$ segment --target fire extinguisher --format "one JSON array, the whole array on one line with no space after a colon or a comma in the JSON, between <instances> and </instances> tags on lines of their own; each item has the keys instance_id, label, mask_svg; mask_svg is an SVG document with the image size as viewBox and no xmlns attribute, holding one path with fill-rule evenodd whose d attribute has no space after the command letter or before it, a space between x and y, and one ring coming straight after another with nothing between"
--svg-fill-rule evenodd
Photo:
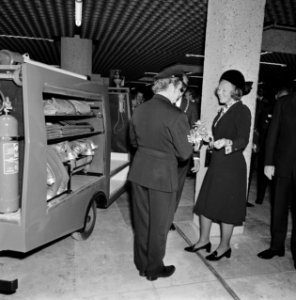
<instances>
[{"instance_id":1,"label":"fire extinguisher","mask_svg":"<svg viewBox=\"0 0 296 300\"><path fill-rule=\"evenodd\" d=\"M0 91L1 96L3 100L3 109L4 113L0 117L0 213L9 213L17 211L19 208L19 189L18 187L19 160L18 127L18 123L15 117L9 115L9 111L12 107L8 97L7 96L5 100L3 93Z\"/></svg>"}]
</instances>

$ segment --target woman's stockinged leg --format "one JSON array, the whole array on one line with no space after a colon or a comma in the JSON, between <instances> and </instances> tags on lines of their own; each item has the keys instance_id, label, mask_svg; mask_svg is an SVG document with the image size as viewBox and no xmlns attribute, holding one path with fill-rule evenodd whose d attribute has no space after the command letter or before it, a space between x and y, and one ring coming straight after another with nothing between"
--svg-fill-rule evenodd
<instances>
[{"instance_id":1,"label":"woman's stockinged leg","mask_svg":"<svg viewBox=\"0 0 296 300\"><path fill-rule=\"evenodd\" d=\"M230 241L232 236L234 225L231 224L221 223L221 240L219 245L217 249L215 250L218 252L218 256L222 254L230 248Z\"/></svg>"},{"instance_id":2,"label":"woman's stockinged leg","mask_svg":"<svg viewBox=\"0 0 296 300\"><path fill-rule=\"evenodd\" d=\"M208 252L212 251L211 250L211 244L209 241L209 237L211 228L212 220L209 219L202 215L201 214L199 218L200 228L200 235L198 241L193 245L184 248L185 251L192 252L196 252L200 250L205 250Z\"/></svg>"},{"instance_id":3,"label":"woman's stockinged leg","mask_svg":"<svg viewBox=\"0 0 296 300\"><path fill-rule=\"evenodd\" d=\"M200 234L199 239L194 246L194 248L198 248L207 244L208 242L209 244L209 239L212 222L212 220L202 215L199 216L200 230Z\"/></svg>"},{"instance_id":4,"label":"woman's stockinged leg","mask_svg":"<svg viewBox=\"0 0 296 300\"><path fill-rule=\"evenodd\" d=\"M212 220L202 215L200 215L200 220L199 218L200 226L200 236L199 240L205 242L209 242L210 230L211 230Z\"/></svg>"}]
</instances>

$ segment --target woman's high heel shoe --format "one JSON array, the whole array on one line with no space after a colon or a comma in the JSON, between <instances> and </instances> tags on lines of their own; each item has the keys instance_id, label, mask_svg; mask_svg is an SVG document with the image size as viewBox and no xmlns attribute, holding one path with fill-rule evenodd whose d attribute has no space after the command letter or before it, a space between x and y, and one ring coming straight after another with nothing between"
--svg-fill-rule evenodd
<instances>
[{"instance_id":1,"label":"woman's high heel shoe","mask_svg":"<svg viewBox=\"0 0 296 300\"><path fill-rule=\"evenodd\" d=\"M184 250L188 252L196 252L200 250L205 249L208 253L211 252L211 246L212 246L210 242L208 243L203 246L195 248L195 244L191 246L185 247Z\"/></svg>"},{"instance_id":2,"label":"woman's high heel shoe","mask_svg":"<svg viewBox=\"0 0 296 300\"><path fill-rule=\"evenodd\" d=\"M206 257L207 260L213 261L217 261L224 257L229 258L231 257L231 248L229 248L229 249L219 256L216 255L218 254L217 251L215 251L209 255L207 256Z\"/></svg>"}]
</instances>

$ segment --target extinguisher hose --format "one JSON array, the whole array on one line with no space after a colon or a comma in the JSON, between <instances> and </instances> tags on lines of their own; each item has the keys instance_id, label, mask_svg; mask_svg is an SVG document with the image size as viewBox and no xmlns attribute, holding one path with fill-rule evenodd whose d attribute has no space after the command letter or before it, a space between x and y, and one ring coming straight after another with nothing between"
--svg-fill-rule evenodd
<instances>
[{"instance_id":1,"label":"extinguisher hose","mask_svg":"<svg viewBox=\"0 0 296 300\"><path fill-rule=\"evenodd\" d=\"M5 97L2 91L0 89L0 95L2 99L2 101L0 103L0 111L1 113L4 108L5 98Z\"/></svg>"}]
</instances>

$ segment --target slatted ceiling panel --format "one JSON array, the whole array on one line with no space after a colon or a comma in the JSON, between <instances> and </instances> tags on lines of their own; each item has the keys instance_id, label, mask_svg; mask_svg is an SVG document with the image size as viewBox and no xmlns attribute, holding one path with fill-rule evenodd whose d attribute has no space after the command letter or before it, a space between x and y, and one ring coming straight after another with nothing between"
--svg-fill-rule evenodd
<instances>
[{"instance_id":1,"label":"slatted ceiling panel","mask_svg":"<svg viewBox=\"0 0 296 300\"><path fill-rule=\"evenodd\" d=\"M136 53L141 55L142 49L148 50L148 52L152 50L162 37L161 29L163 31L165 26L158 26L159 20L160 20L159 16L166 12L166 6L161 6L163 7L156 8L157 12L153 18L151 18L151 12L154 8L148 9L148 15L146 14L144 9L140 14L144 16L142 22L138 22L138 26L134 28L135 32L134 45L133 49ZM147 39L141 34L141 30L145 31L147 35ZM161 48L161 44L158 44L160 50ZM146 54L144 53L142 54L147 55L147 51L146 50Z\"/></svg>"},{"instance_id":2,"label":"slatted ceiling panel","mask_svg":"<svg viewBox=\"0 0 296 300\"><path fill-rule=\"evenodd\" d=\"M296 55L280 53L271 53L263 56L261 61L268 62L286 64L288 67L274 66L270 65L260 64L260 77L265 79L262 81L268 81L273 82L275 86L283 83L293 79L296 78Z\"/></svg>"},{"instance_id":3,"label":"slatted ceiling panel","mask_svg":"<svg viewBox=\"0 0 296 300\"><path fill-rule=\"evenodd\" d=\"M296 26L296 4L295 0L267 0L266 2L265 13L265 18L264 23L267 24L275 24L273 23L289 26Z\"/></svg>"},{"instance_id":4,"label":"slatted ceiling panel","mask_svg":"<svg viewBox=\"0 0 296 300\"><path fill-rule=\"evenodd\" d=\"M43 38L55 39L57 36L59 41L61 36L73 36L74 23L74 19L73 15L74 11L74 4L72 0L56 1L47 0L43 1L37 0L20 0L1 0L1 13L3 13L3 18L0 19L0 34L10 34L16 36ZM50 64L59 65L60 63L60 43L50 43L50 41L18 39L11 39L11 45L7 46L4 40L2 44L2 37L0 40L0 49L10 49L10 50L22 53L28 52L31 58L38 61ZM69 15L69 10L72 17L64 17Z\"/></svg>"},{"instance_id":5,"label":"slatted ceiling panel","mask_svg":"<svg viewBox=\"0 0 296 300\"><path fill-rule=\"evenodd\" d=\"M195 7L196 12L186 6L184 1L165 2L163 1L146 1L141 1L141 7L137 6L137 12L127 17L126 13L130 14L132 10L127 8L121 15L118 28L110 35L109 42L106 44L102 41L95 52L102 51L100 55L94 57L95 62L94 66L100 65L103 73L105 68L111 64L115 67L126 66L125 71L129 73L129 69L134 70L139 61L141 69L143 65L151 65L151 56L157 56L157 64L153 69L157 71L162 67L179 59L184 57L184 50L198 51L197 47L200 43L196 42L194 44L188 36L189 33L192 37L198 31L197 37L201 37L201 50L203 52L204 28L204 24L198 27L197 22L188 23L188 15L197 17L199 12L204 18L197 18L199 22L205 23L206 10L198 7L199 1L191 1L191 7ZM114 39L120 32L120 40L116 42ZM114 24L110 23L110 28L114 29ZM117 22L116 17L112 22ZM207 5L203 2L203 6Z\"/></svg>"},{"instance_id":6,"label":"slatted ceiling panel","mask_svg":"<svg viewBox=\"0 0 296 300\"><path fill-rule=\"evenodd\" d=\"M273 66L261 65L261 68L263 68L267 71L273 76L278 79L281 77L283 78L285 76L291 77L291 76L287 74L291 74L293 78L289 78L292 79L296 78L296 55L281 53L272 53L267 55L263 57L265 58L260 60L262 61L276 63L286 64L287 66L288 67Z\"/></svg>"},{"instance_id":7,"label":"slatted ceiling panel","mask_svg":"<svg viewBox=\"0 0 296 300\"><path fill-rule=\"evenodd\" d=\"M153 26L153 18L150 17L156 5L149 6L148 0L141 3L141 7L137 6L132 6L138 10L134 12L127 9L127 10L130 15L125 18L123 17L121 18L126 20L126 23L117 28L121 28L120 38L118 40L114 39L114 35L111 35L107 43L102 42L100 45L104 48L101 53L100 58L102 62L101 66L103 70L107 63L111 63L115 65L119 63L115 60L122 60L130 57L133 58L137 54L137 50L142 47L146 47L145 42L150 42L149 48L153 47L152 40L153 42L153 33L155 36L155 26ZM108 53L113 52L114 59L108 58ZM113 30L114 24L110 24L110 29L111 27ZM117 23L117 19L113 19L113 22ZM157 10L159 15L159 10Z\"/></svg>"},{"instance_id":8,"label":"slatted ceiling panel","mask_svg":"<svg viewBox=\"0 0 296 300\"><path fill-rule=\"evenodd\" d=\"M93 40L93 73L99 73L103 76L109 76L110 69L120 68L128 80L136 80L144 75L144 71L157 72L163 68L177 62L182 63L186 60L185 53L204 54L207 8L208 0L83 0L83 8L82 25L79 31L75 28L74 11L74 0L0 0L1 17L0 22L0 35L8 35L32 37L55 40L55 42L19 39L0 37L0 48L22 53L28 52L31 59L50 64L60 65L60 37L72 37L79 32L82 38ZM276 24L296 27L296 0L266 0L265 16L264 25ZM267 59L271 62L288 63L288 69L296 75L295 55L273 54L267 57L263 55L262 60ZM267 74L278 73L277 67L260 65L264 70L269 67ZM197 64L199 60L192 58L190 64Z\"/></svg>"},{"instance_id":9,"label":"slatted ceiling panel","mask_svg":"<svg viewBox=\"0 0 296 300\"><path fill-rule=\"evenodd\" d=\"M295 15L296 8L296 4L295 2L290 0L291 1L284 1L282 5L283 5L283 10L284 10L281 16L281 19L284 24L293 25L295 26L296 24L296 13Z\"/></svg>"},{"instance_id":10,"label":"slatted ceiling panel","mask_svg":"<svg viewBox=\"0 0 296 300\"><path fill-rule=\"evenodd\" d=\"M296 56L291 54L279 53L271 53L264 56L264 57L265 58L260 60L263 61L279 63L287 64L288 67L294 64L295 64Z\"/></svg>"}]
</instances>

